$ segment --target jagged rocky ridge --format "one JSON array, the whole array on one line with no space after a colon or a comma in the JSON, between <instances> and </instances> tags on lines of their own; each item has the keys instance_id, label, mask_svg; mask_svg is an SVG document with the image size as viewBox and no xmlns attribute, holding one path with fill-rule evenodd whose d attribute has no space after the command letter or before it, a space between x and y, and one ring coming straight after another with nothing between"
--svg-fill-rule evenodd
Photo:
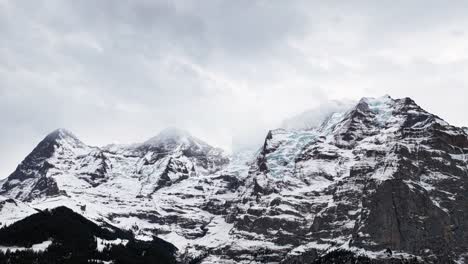
<instances>
[{"instance_id":1,"label":"jagged rocky ridge","mask_svg":"<svg viewBox=\"0 0 468 264\"><path fill-rule=\"evenodd\" d=\"M468 181L466 155L468 144L466 129L453 126L421 108L410 98L394 99L386 96L381 98L364 98L349 110L331 114L317 126L304 130L278 129L269 132L261 149L255 153L241 153L235 156L229 156L182 131L171 129L141 144L122 146L114 145L101 148L87 146L66 130L58 130L47 136L2 184L0 194L26 203L32 207L41 209L65 205L100 223L109 223L132 231L142 237L156 235L176 245L182 261L197 259L202 263L306 263L327 252L342 249L380 259L416 257L425 262L446 263L466 260L468 251L468 206L467 195Z\"/></svg>"}]
</instances>

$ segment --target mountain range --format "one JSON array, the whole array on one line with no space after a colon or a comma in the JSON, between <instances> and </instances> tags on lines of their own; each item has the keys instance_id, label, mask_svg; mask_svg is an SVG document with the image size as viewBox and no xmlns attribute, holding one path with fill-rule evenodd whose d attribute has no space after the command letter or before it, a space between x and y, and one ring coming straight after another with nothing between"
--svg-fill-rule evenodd
<instances>
[{"instance_id":1,"label":"mountain range","mask_svg":"<svg viewBox=\"0 0 468 264\"><path fill-rule=\"evenodd\" d=\"M39 212L66 207L101 227L110 226L129 231L139 242L157 237L177 247L176 259L182 263L346 263L350 255L366 258L361 263L465 263L468 259L468 169L467 165L468 137L466 128L453 126L437 116L424 110L409 98L395 99L385 96L378 98L364 98L353 104L331 108L328 112L315 115L311 123L291 119L284 128L269 131L260 149L231 154L197 139L184 130L169 128L142 143L127 145L88 146L66 129L55 130L44 138L7 178L0 181L0 226L7 227ZM322 257L329 256L343 256L343 262L326 262ZM0 239L0 245L6 247L5 242Z\"/></svg>"}]
</instances>

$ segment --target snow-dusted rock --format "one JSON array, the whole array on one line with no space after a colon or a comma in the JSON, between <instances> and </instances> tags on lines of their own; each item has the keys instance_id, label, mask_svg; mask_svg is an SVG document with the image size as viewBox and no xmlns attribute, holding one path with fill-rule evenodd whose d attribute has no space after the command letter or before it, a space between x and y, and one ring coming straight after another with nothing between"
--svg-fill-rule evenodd
<instances>
[{"instance_id":1,"label":"snow-dusted rock","mask_svg":"<svg viewBox=\"0 0 468 264\"><path fill-rule=\"evenodd\" d=\"M199 259L203 263L256 263L305 260L331 250L342 248L375 258L389 257L384 252L390 248L394 255L404 257L418 256L429 262L438 259L463 259L468 251L468 180L466 154L468 150L467 129L452 126L438 117L422 109L410 98L396 99L386 96L379 98L364 98L349 109L332 111L319 123L304 129L277 129L269 132L261 149L257 152L238 153L230 156L181 130L169 129L142 143L130 145L112 145L100 148L87 146L66 130L57 130L45 138L8 178L0 183L0 194L26 202L32 207L42 209L65 205L100 223L109 222L119 227L132 230L141 238L156 235L178 246L181 260Z\"/></svg>"},{"instance_id":2,"label":"snow-dusted rock","mask_svg":"<svg viewBox=\"0 0 468 264\"><path fill-rule=\"evenodd\" d=\"M140 144L126 145L111 145L100 148L88 146L80 141L71 133L62 129L57 130L46 136L9 177L0 182L0 193L28 203L32 207L40 210L62 206L66 206L99 223L111 223L133 231L141 238L150 238L155 234L173 239L182 250L193 240L212 234L206 230L206 226L220 225L228 226L223 217L229 200L233 200L233 195L240 183L238 179L239 174L246 173L248 166L241 160L245 155L231 157L220 149L212 147L184 131L171 128L163 131L155 137ZM218 228L227 234L229 229ZM216 245L212 240L205 243Z\"/></svg>"},{"instance_id":3,"label":"snow-dusted rock","mask_svg":"<svg viewBox=\"0 0 468 264\"><path fill-rule=\"evenodd\" d=\"M463 219L467 219L468 202L466 194L468 179L465 155L468 147L467 135L463 129L451 126L440 118L425 111L408 98L394 100L389 97L376 98L365 98L349 111L332 114L319 128L299 131L275 130L269 133L243 188L241 203L236 206L233 233L253 239L272 242L275 246L266 251L285 255L298 254L298 248L307 254L307 247L311 250L340 248L365 250L369 254L382 251L388 248L428 258L457 257L467 251L466 234L468 227ZM277 246L285 246L284 251L278 250Z\"/></svg>"}]
</instances>

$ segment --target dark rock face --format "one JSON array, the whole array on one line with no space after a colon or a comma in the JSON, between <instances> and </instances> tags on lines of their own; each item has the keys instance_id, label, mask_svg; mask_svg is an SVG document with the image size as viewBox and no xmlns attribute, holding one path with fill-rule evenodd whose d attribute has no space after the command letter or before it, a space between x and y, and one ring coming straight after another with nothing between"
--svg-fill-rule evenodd
<instances>
[{"instance_id":1,"label":"dark rock face","mask_svg":"<svg viewBox=\"0 0 468 264\"><path fill-rule=\"evenodd\" d=\"M419 255L424 254L424 249L431 249L434 254L442 256L448 254L455 246L451 223L449 215L440 208L433 204L427 193L424 189L412 189L401 180L388 180L379 186L364 206L370 210L367 218L363 219L364 227L360 231L364 233L369 234L368 238L357 236L353 244L357 245L372 244L367 242L373 241L376 244L375 249L380 250L387 248L396 249L401 249L407 252L413 252Z\"/></svg>"}]
</instances>

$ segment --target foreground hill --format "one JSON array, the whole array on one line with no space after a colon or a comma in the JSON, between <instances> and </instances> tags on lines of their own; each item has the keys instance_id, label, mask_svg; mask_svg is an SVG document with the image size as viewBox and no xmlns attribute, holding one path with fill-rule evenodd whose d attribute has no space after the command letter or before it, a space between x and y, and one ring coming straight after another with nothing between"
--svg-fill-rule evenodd
<instances>
[{"instance_id":1,"label":"foreground hill","mask_svg":"<svg viewBox=\"0 0 468 264\"><path fill-rule=\"evenodd\" d=\"M41 212L32 215L11 225L0 229L0 244L4 253L0 253L0 263L45 263L49 264L58 263L100 263L111 261L117 263L175 263L175 256L176 248L171 244L156 238L150 242L135 240L131 232L121 230L110 225L102 227L65 207L59 207L54 209Z\"/></svg>"},{"instance_id":2,"label":"foreground hill","mask_svg":"<svg viewBox=\"0 0 468 264\"><path fill-rule=\"evenodd\" d=\"M157 235L180 248L179 258L184 261L197 260L201 263L309 263L331 252L350 252L376 260L415 259L428 263L452 263L464 261L468 255L468 173L467 168L468 137L464 128L452 126L437 116L426 111L409 98L394 99L387 96L380 98L364 98L349 109L330 113L322 120L304 129L277 129L269 132L260 151L229 156L183 131L170 129L143 143L123 146L115 145L99 148L86 145L67 130L57 130L46 137L6 180L0 182L0 194L23 202L35 208L42 209L65 205L102 225L110 223L120 228L129 229L139 238Z\"/></svg>"}]
</instances>

